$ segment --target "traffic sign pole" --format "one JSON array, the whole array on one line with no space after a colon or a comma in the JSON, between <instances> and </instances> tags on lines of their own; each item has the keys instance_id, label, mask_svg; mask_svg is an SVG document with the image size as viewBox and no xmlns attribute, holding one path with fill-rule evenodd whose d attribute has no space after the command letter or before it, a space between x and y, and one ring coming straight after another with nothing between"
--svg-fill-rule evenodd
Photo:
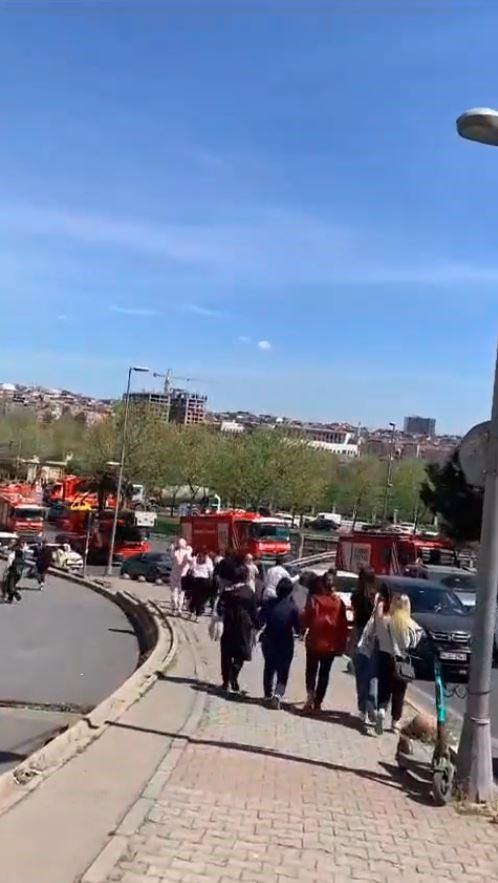
<instances>
[{"instance_id":1,"label":"traffic sign pole","mask_svg":"<svg viewBox=\"0 0 498 883\"><path fill-rule=\"evenodd\" d=\"M491 676L496 613L498 581L498 355L496 357L492 412L486 448L486 464L483 511L478 572L478 587L467 703L457 758L457 781L462 790L472 802L489 802L494 796L491 741L490 707Z\"/></svg>"}]
</instances>

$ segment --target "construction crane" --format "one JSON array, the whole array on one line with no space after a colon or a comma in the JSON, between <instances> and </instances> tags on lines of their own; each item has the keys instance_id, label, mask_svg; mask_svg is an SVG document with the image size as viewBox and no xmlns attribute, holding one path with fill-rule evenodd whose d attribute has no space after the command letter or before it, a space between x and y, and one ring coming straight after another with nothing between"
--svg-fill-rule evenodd
<instances>
[{"instance_id":1,"label":"construction crane","mask_svg":"<svg viewBox=\"0 0 498 883\"><path fill-rule=\"evenodd\" d=\"M171 381L194 382L210 382L202 378L194 377L181 377L172 375L172 370L168 368L165 374L156 372L152 373L154 378L159 378L164 379L164 394L167 395L171 392Z\"/></svg>"},{"instance_id":2,"label":"construction crane","mask_svg":"<svg viewBox=\"0 0 498 883\"><path fill-rule=\"evenodd\" d=\"M204 378L192 377L181 377L172 375L172 370L168 369L165 374L154 372L153 375L156 378L160 378L164 379L164 395L166 398L166 422L170 422L171 398L172 391L171 384L172 381L182 381L187 383L196 381L201 382L211 382ZM184 418L183 422L187 424L188 406L192 394L185 392L187 403L184 412Z\"/></svg>"}]
</instances>

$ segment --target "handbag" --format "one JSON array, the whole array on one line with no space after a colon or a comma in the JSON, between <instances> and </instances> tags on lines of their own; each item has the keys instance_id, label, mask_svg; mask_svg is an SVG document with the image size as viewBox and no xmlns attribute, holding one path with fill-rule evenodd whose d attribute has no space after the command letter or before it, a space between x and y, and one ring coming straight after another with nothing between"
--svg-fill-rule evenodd
<instances>
[{"instance_id":1,"label":"handbag","mask_svg":"<svg viewBox=\"0 0 498 883\"><path fill-rule=\"evenodd\" d=\"M393 637L390 626L388 624L388 630L392 648L393 649L394 673L396 679L404 683L407 683L415 679L415 670L409 655L400 653L399 648Z\"/></svg>"},{"instance_id":2,"label":"handbag","mask_svg":"<svg viewBox=\"0 0 498 883\"><path fill-rule=\"evenodd\" d=\"M409 656L398 658L394 658L394 673L396 678L402 682L407 683L415 679L415 670L413 665Z\"/></svg>"}]
</instances>

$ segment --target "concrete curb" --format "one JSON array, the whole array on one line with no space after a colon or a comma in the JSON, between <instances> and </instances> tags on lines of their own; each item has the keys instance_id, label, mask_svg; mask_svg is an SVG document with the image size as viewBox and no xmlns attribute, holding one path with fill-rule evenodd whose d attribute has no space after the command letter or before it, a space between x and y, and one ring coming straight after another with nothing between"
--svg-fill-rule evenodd
<instances>
[{"instance_id":1,"label":"concrete curb","mask_svg":"<svg viewBox=\"0 0 498 883\"><path fill-rule=\"evenodd\" d=\"M8 810L73 757L80 753L96 739L154 684L159 674L163 672L172 664L177 652L177 635L168 620L153 603L145 602L126 592L116 592L102 584L53 569L58 576L91 589L122 608L135 629L141 650L142 662L132 675L113 693L69 729L55 738L13 769L0 776L0 815Z\"/></svg>"},{"instance_id":2,"label":"concrete curb","mask_svg":"<svg viewBox=\"0 0 498 883\"><path fill-rule=\"evenodd\" d=\"M195 733L203 715L207 701L207 694L199 692L195 698L190 712L180 734L170 739L168 747L162 760L140 796L127 812L111 838L81 878L80 883L106 883L117 862L126 852L127 838L138 832L181 758L188 745L189 737ZM187 640L192 651L196 675L200 680L204 679L204 665L198 653L195 643L185 629L181 627L182 635Z\"/></svg>"}]
</instances>

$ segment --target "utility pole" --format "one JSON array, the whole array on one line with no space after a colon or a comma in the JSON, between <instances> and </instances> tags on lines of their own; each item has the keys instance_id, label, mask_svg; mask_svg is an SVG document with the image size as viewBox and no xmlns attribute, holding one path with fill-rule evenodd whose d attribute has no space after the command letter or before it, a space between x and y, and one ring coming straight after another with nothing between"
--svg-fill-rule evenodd
<instances>
[{"instance_id":1,"label":"utility pole","mask_svg":"<svg viewBox=\"0 0 498 883\"><path fill-rule=\"evenodd\" d=\"M129 368L127 387L125 397L125 405L121 443L121 450L116 495L116 499L110 540L108 560L106 570L106 575L111 576L112 572L118 516L123 480L126 450L126 435L129 411L131 379L133 373L148 373L149 369L144 367L133 366Z\"/></svg>"},{"instance_id":2,"label":"utility pole","mask_svg":"<svg viewBox=\"0 0 498 883\"><path fill-rule=\"evenodd\" d=\"M498 355L496 357L492 412L486 449L486 467L482 523L478 570L478 590L473 633L469 683L466 710L460 740L457 763L457 780L468 798L473 802L488 802L494 795L490 716L490 699L493 649L498 581Z\"/></svg>"},{"instance_id":3,"label":"utility pole","mask_svg":"<svg viewBox=\"0 0 498 883\"><path fill-rule=\"evenodd\" d=\"M83 570L82 574L84 579L86 577L87 567L87 563L91 530L91 528L93 521L93 513L90 509L87 514L86 530L85 535L85 541L83 561Z\"/></svg>"},{"instance_id":4,"label":"utility pole","mask_svg":"<svg viewBox=\"0 0 498 883\"><path fill-rule=\"evenodd\" d=\"M386 522L387 518L389 491L392 485L392 467L394 452L396 424L390 421L389 425L391 428L391 435L389 448L387 473L384 496L383 511L383 522Z\"/></svg>"}]
</instances>

